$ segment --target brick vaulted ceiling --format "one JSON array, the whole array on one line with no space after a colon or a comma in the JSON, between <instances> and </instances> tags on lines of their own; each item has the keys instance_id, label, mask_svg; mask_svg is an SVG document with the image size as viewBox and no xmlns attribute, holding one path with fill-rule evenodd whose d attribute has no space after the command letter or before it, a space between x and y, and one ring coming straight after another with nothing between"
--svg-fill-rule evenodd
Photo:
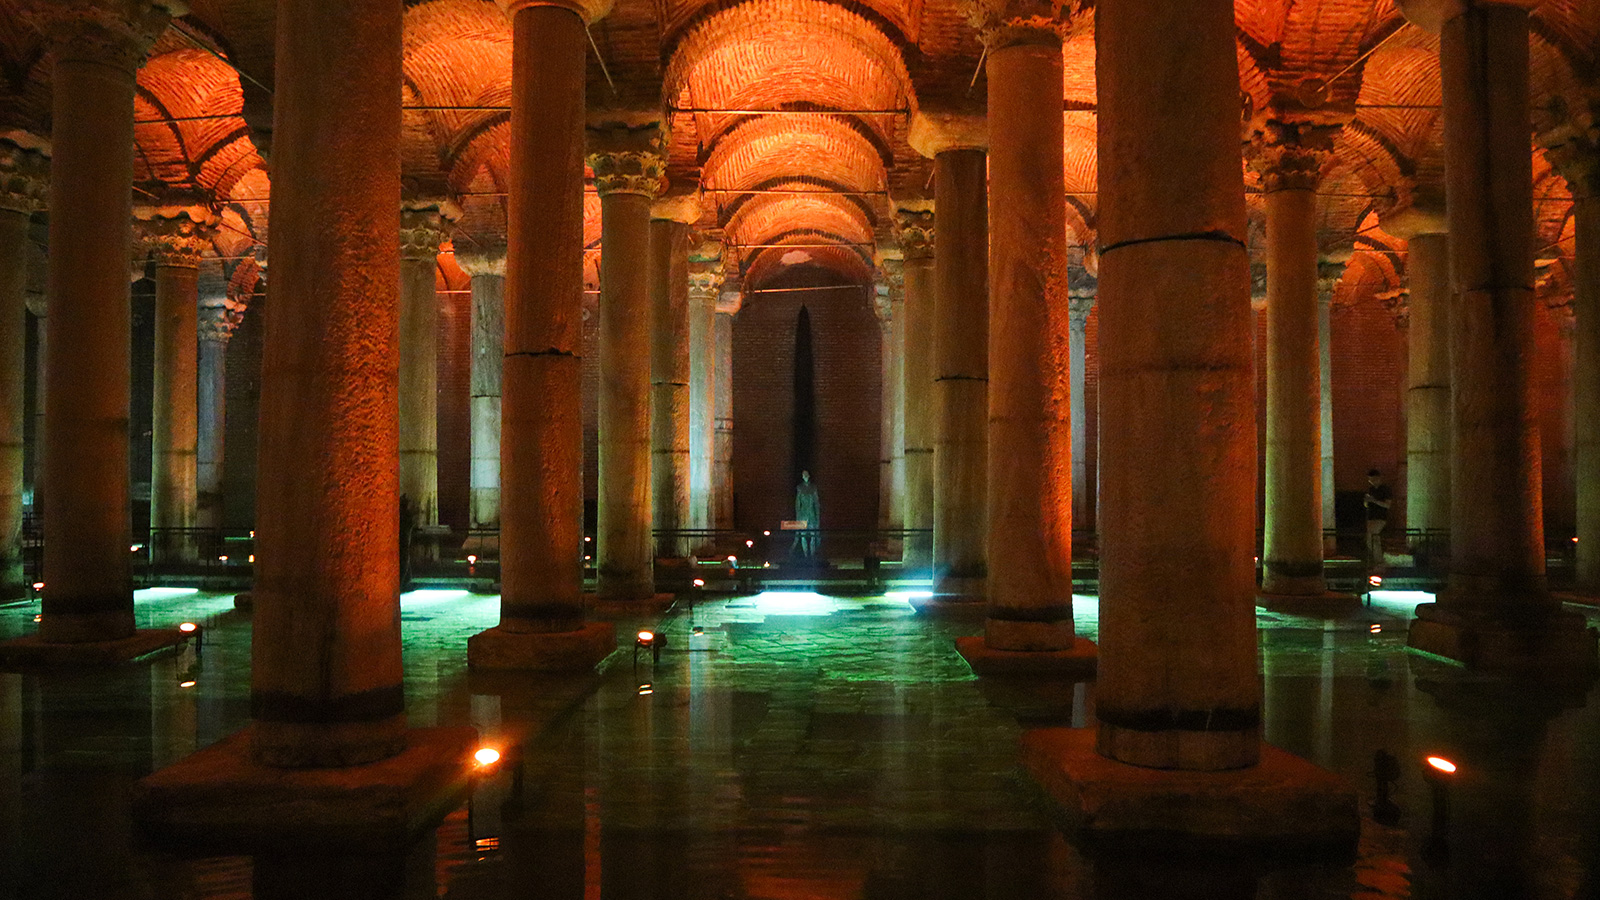
<instances>
[{"instance_id":1,"label":"brick vaulted ceiling","mask_svg":"<svg viewBox=\"0 0 1600 900\"><path fill-rule=\"evenodd\" d=\"M592 108L658 106L670 114L669 174L675 191L703 190L701 230L726 242L730 267L752 288L793 266L821 266L856 282L874 278L872 259L893 239L893 202L927 197L930 167L906 142L911 115L922 106L982 101L981 43L960 0L622 0L593 27L587 82ZM1235 0L1245 134L1252 120L1289 117L1339 129L1321 190L1322 246L1333 259L1355 254L1344 289L1384 295L1397 289L1404 242L1382 233L1379 217L1439 192L1441 169L1437 39L1405 23L1393 0ZM138 77L136 189L141 197L209 195L224 211L218 256L235 260L257 255L266 241L270 172L259 150L270 146L274 0L190 0L191 11L161 38ZM465 212L455 229L458 247L503 243L509 140L510 27L494 0L406 0L403 169L409 194L455 198ZM1595 127L1600 0L1543 0L1535 12L1531 51L1535 125ZM1079 32L1064 47L1063 107L1069 236L1092 269L1097 216L1093 32ZM20 14L30 5L61 0L0 0L0 129L50 134L48 48ZM1545 266L1572 255L1570 193L1530 133L1536 181L1536 219ZM591 193L585 216L586 245L599 250L598 202Z\"/></svg>"}]
</instances>

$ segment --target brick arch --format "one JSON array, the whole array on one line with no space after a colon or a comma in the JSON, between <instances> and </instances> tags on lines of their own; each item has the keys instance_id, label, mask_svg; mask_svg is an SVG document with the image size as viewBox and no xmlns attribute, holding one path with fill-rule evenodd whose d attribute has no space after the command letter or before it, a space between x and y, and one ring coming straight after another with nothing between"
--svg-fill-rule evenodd
<instances>
[{"instance_id":1,"label":"brick arch","mask_svg":"<svg viewBox=\"0 0 1600 900\"><path fill-rule=\"evenodd\" d=\"M782 117L758 117L741 123L713 146L702 168L701 183L709 187L745 189L786 176L806 176L861 192L885 189L885 164L879 148L840 117L808 116L798 121L787 121Z\"/></svg>"},{"instance_id":2,"label":"brick arch","mask_svg":"<svg viewBox=\"0 0 1600 900\"><path fill-rule=\"evenodd\" d=\"M852 282L863 285L872 283L874 272L870 261L859 252L851 248L839 246L824 248L809 248L792 250L768 249L753 252L745 263L745 286L757 289L797 265L814 265L831 271ZM788 239L796 243L808 243L812 235L797 234ZM794 261L793 253L804 253L808 258L803 262Z\"/></svg>"},{"instance_id":3,"label":"brick arch","mask_svg":"<svg viewBox=\"0 0 1600 900\"><path fill-rule=\"evenodd\" d=\"M1078 246L1092 246L1095 242L1098 202L1097 193L1097 126L1094 112L1069 112L1064 114L1064 177L1066 196L1067 228Z\"/></svg>"},{"instance_id":4,"label":"brick arch","mask_svg":"<svg viewBox=\"0 0 1600 900\"><path fill-rule=\"evenodd\" d=\"M245 173L261 165L242 117L243 95L237 74L223 61L199 49L186 47L155 55L139 70L135 97L135 121L147 121L135 126L136 160L135 183L162 183L169 186L198 188L225 195ZM177 122L148 122L157 119L191 119Z\"/></svg>"},{"instance_id":5,"label":"brick arch","mask_svg":"<svg viewBox=\"0 0 1600 900\"><path fill-rule=\"evenodd\" d=\"M839 236L839 240L867 244L874 240L873 224L864 217L859 209L837 194L819 194L813 195L758 195L743 205L723 226L729 239L733 244L754 244L769 243L775 236L799 230L808 230Z\"/></svg>"}]
</instances>

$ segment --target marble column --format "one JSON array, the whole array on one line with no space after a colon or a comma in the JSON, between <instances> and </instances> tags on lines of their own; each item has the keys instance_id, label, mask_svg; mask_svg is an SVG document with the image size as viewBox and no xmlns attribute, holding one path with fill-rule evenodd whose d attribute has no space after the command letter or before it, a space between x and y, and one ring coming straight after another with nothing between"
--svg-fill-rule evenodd
<instances>
[{"instance_id":1,"label":"marble column","mask_svg":"<svg viewBox=\"0 0 1600 900\"><path fill-rule=\"evenodd\" d=\"M192 529L198 525L198 340L199 266L202 255L211 249L219 217L206 205L176 204L135 209L141 256L146 252L154 259L156 288L155 311L154 393L152 407L152 465L150 502L151 560L156 563L179 564L198 562L198 549Z\"/></svg>"},{"instance_id":2,"label":"marble column","mask_svg":"<svg viewBox=\"0 0 1600 900\"><path fill-rule=\"evenodd\" d=\"M931 201L903 203L896 211L896 226L901 245L906 347L904 359L906 492L903 519L909 533L904 546L902 574L911 578L927 578L933 564L934 490L934 444L937 436L933 389L935 313L933 252L935 236L934 207Z\"/></svg>"},{"instance_id":3,"label":"marble column","mask_svg":"<svg viewBox=\"0 0 1600 900\"><path fill-rule=\"evenodd\" d=\"M1440 32L1447 203L1453 296L1450 324L1452 404L1451 572L1436 603L1419 606L1409 634L1410 646L1459 660L1474 668L1550 673L1593 670L1597 665L1595 638L1577 615L1564 612L1548 591L1542 518L1540 444L1531 362L1535 354L1529 80L1529 13L1523 6L1497 2L1431 4L1408 0L1401 5L1408 16Z\"/></svg>"},{"instance_id":4,"label":"marble column","mask_svg":"<svg viewBox=\"0 0 1600 900\"><path fill-rule=\"evenodd\" d=\"M1141 4L1117 0L1097 7L1098 125L1101 157L1129 162L1101 170L1099 300L1101 448L1101 601L1096 748L1101 755L1120 762L1163 769L1220 770L1250 766L1260 758L1260 695L1254 610L1252 483L1256 467L1250 324L1250 274L1239 136L1239 88L1233 10L1229 4L1172 2ZM1151 42L1151 34L1183 34L1186 41Z\"/></svg>"},{"instance_id":5,"label":"marble column","mask_svg":"<svg viewBox=\"0 0 1600 900\"><path fill-rule=\"evenodd\" d=\"M1337 538L1328 534L1337 528L1336 515L1335 451L1334 445L1331 335L1331 317L1334 295L1346 267L1344 263L1319 261L1317 285L1317 335L1319 366L1321 477L1321 523L1324 556L1337 552Z\"/></svg>"},{"instance_id":6,"label":"marble column","mask_svg":"<svg viewBox=\"0 0 1600 900\"><path fill-rule=\"evenodd\" d=\"M400 117L399 113L401 10L367 1L341 11L312 0L290 0L278 6L278 75L275 94L272 297L266 309L260 404L260 443L258 469L250 734L253 757L260 764L291 768L352 766L397 755L407 747L398 604L398 434Z\"/></svg>"},{"instance_id":7,"label":"marble column","mask_svg":"<svg viewBox=\"0 0 1600 900\"><path fill-rule=\"evenodd\" d=\"M934 598L957 602L983 602L987 592L987 504L989 345L987 162L987 126L982 117L922 110L913 121L910 136L914 149L935 160L934 349Z\"/></svg>"},{"instance_id":8,"label":"marble column","mask_svg":"<svg viewBox=\"0 0 1600 900\"><path fill-rule=\"evenodd\" d=\"M653 324L651 336L651 380L653 527L658 532L675 532L689 527L690 491L690 380L688 271L689 225L669 217L679 206L656 209L650 225L650 288ZM661 538L654 543L657 557L685 557L691 550L689 543L679 538Z\"/></svg>"},{"instance_id":9,"label":"marble column","mask_svg":"<svg viewBox=\"0 0 1600 900\"><path fill-rule=\"evenodd\" d=\"M438 401L437 356L439 304L437 290L439 246L448 238L448 223L461 215L451 200L405 201L400 212L400 289L399 422L400 496L406 499L413 526L438 525Z\"/></svg>"},{"instance_id":10,"label":"marble column","mask_svg":"<svg viewBox=\"0 0 1600 900\"><path fill-rule=\"evenodd\" d=\"M1321 403L1317 297L1318 260L1316 188L1334 137L1329 129L1302 123L1272 120L1265 123L1252 144L1252 163L1261 173L1266 206L1267 292L1265 510L1264 550L1262 556L1262 594L1279 599L1321 597L1327 592L1323 566L1321 478Z\"/></svg>"},{"instance_id":11,"label":"marble column","mask_svg":"<svg viewBox=\"0 0 1600 900\"><path fill-rule=\"evenodd\" d=\"M457 261L471 278L471 352L469 382L470 459L469 480L469 528L498 530L500 526L500 460L502 368L505 331L505 247L456 251Z\"/></svg>"},{"instance_id":12,"label":"marble column","mask_svg":"<svg viewBox=\"0 0 1600 900\"><path fill-rule=\"evenodd\" d=\"M989 351L987 513L988 610L983 639L987 651L1076 655L1086 667L1092 665L1093 645L1075 635L1072 614L1072 539L1070 313L1064 298L1068 282L1063 157L1063 121L1055 87L1062 80L1061 23L1043 22L1005 8L981 30L987 47L989 153Z\"/></svg>"},{"instance_id":13,"label":"marble column","mask_svg":"<svg viewBox=\"0 0 1600 900\"><path fill-rule=\"evenodd\" d=\"M894 450L900 397L903 393L901 359L896 355L894 309L888 286L873 285L872 309L879 326L880 342L880 377L881 391L878 480L878 506L877 529L882 532L898 529Z\"/></svg>"},{"instance_id":14,"label":"marble column","mask_svg":"<svg viewBox=\"0 0 1600 900\"><path fill-rule=\"evenodd\" d=\"M604 9L575 5L545 5L533 0L504 2L512 19L511 133L501 443L501 623L469 639L469 665L476 668L587 670L615 649L614 630L606 623L585 624L582 595L582 488L581 341L586 28Z\"/></svg>"},{"instance_id":15,"label":"marble column","mask_svg":"<svg viewBox=\"0 0 1600 900\"><path fill-rule=\"evenodd\" d=\"M131 322L128 264L131 254L131 213L135 74L147 50L169 21L166 9L145 3L56 5L39 20L54 48L48 292L56 320L83 324L67 340L58 332L46 360L47 418L44 459L44 596L39 638L50 644L112 641L134 636L130 559L128 440Z\"/></svg>"},{"instance_id":16,"label":"marble column","mask_svg":"<svg viewBox=\"0 0 1600 900\"><path fill-rule=\"evenodd\" d=\"M653 326L650 290L650 217L652 200L661 192L665 177L665 132L663 123L656 121L631 126L614 125L589 129L590 163L602 204L602 254L600 263L598 432L597 593L602 602L632 602L654 597L651 459L651 341Z\"/></svg>"},{"instance_id":17,"label":"marble column","mask_svg":"<svg viewBox=\"0 0 1600 900\"><path fill-rule=\"evenodd\" d=\"M690 509L689 528L706 531L714 527L713 476L715 441L715 424L716 310L723 280L722 248L720 242L710 241L703 244L691 255L688 321L690 364L689 386L690 404ZM701 537L692 541L694 554L714 552L711 540Z\"/></svg>"},{"instance_id":18,"label":"marble column","mask_svg":"<svg viewBox=\"0 0 1600 900\"><path fill-rule=\"evenodd\" d=\"M1599 165L1591 158L1587 172L1568 175L1568 184L1573 186L1575 230L1574 309L1575 323L1574 472L1577 500L1577 539L1575 584L1578 590L1589 595L1600 594L1600 178Z\"/></svg>"},{"instance_id":19,"label":"marble column","mask_svg":"<svg viewBox=\"0 0 1600 900\"><path fill-rule=\"evenodd\" d=\"M886 399L890 406L890 432L889 436L890 482L887 510L882 518L881 527L897 534L905 528L905 499L907 491L905 448L906 404L905 363L907 346L903 280L899 283L887 283L884 298L888 303L890 378ZM898 534L888 544L892 555L899 556L904 552L903 542Z\"/></svg>"},{"instance_id":20,"label":"marble column","mask_svg":"<svg viewBox=\"0 0 1600 900\"><path fill-rule=\"evenodd\" d=\"M1451 398L1449 332L1451 289L1449 279L1449 240L1442 202L1437 209L1424 210L1414 206L1383 221L1384 231L1407 241L1405 276L1409 293L1408 364L1406 387L1406 450L1407 466L1405 519L1408 530L1448 531L1450 524L1450 496Z\"/></svg>"},{"instance_id":21,"label":"marble column","mask_svg":"<svg viewBox=\"0 0 1600 900\"><path fill-rule=\"evenodd\" d=\"M733 410L733 329L736 316L742 306L742 292L725 290L719 295L715 321L714 422L712 480L712 524L717 530L728 531L734 529L733 456L734 415Z\"/></svg>"},{"instance_id":22,"label":"marble column","mask_svg":"<svg viewBox=\"0 0 1600 900\"><path fill-rule=\"evenodd\" d=\"M242 312L230 299L224 298L212 305L202 300L198 327L197 380L197 441L196 466L197 526L206 529L221 529L224 509L224 456L226 425L226 352L229 340L236 329Z\"/></svg>"},{"instance_id":23,"label":"marble column","mask_svg":"<svg viewBox=\"0 0 1600 900\"><path fill-rule=\"evenodd\" d=\"M22 548L24 429L25 342L27 325L26 298L29 251L29 224L31 215L45 208L50 162L44 143L28 141L28 147L0 136L0 603L25 597L28 586L23 567Z\"/></svg>"},{"instance_id":24,"label":"marble column","mask_svg":"<svg viewBox=\"0 0 1600 900\"><path fill-rule=\"evenodd\" d=\"M1076 527L1081 530L1094 520L1093 496L1088 479L1087 468L1088 456L1086 390L1087 343L1086 334L1087 322L1098 297L1092 293L1082 294L1072 293L1069 297L1069 352L1071 371L1071 425L1072 447L1084 448L1084 452L1074 453L1072 461L1073 517Z\"/></svg>"}]
</instances>

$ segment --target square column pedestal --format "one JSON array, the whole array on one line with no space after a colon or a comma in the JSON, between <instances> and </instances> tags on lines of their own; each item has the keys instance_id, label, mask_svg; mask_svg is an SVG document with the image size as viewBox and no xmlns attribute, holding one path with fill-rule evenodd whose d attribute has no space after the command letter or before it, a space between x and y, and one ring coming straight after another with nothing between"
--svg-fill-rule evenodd
<instances>
[{"instance_id":1,"label":"square column pedestal","mask_svg":"<svg viewBox=\"0 0 1600 900\"><path fill-rule=\"evenodd\" d=\"M615 627L610 621L585 622L579 630L568 632L536 632L508 630L503 624L471 636L468 640L468 666L474 670L514 670L544 672L590 672L617 649Z\"/></svg>"},{"instance_id":2,"label":"square column pedestal","mask_svg":"<svg viewBox=\"0 0 1600 900\"><path fill-rule=\"evenodd\" d=\"M407 749L394 757L364 765L333 769L286 769L260 765L251 758L249 727L139 781L134 790L133 815L146 842L180 856L250 855L255 858L257 891L270 884L270 896L340 896L341 885L375 881L397 886L393 896L401 897L401 883L429 879L427 896L432 896L434 850L430 832L467 797L476 731L466 726L409 730ZM347 896L382 896L383 890ZM307 894L302 882L319 886Z\"/></svg>"},{"instance_id":3,"label":"square column pedestal","mask_svg":"<svg viewBox=\"0 0 1600 900\"><path fill-rule=\"evenodd\" d=\"M1051 728L1029 731L1021 738L1023 762L1032 777L1062 809L1064 831L1091 852L1157 851L1165 856L1193 853L1278 858L1343 860L1353 857L1359 833L1360 817L1356 790L1338 776L1270 745L1261 745L1261 762L1249 768L1214 772L1197 772L1146 768L1115 762L1096 753L1094 729Z\"/></svg>"},{"instance_id":4,"label":"square column pedestal","mask_svg":"<svg viewBox=\"0 0 1600 900\"><path fill-rule=\"evenodd\" d=\"M1093 678L1097 672L1098 648L1091 640L1074 636L1072 648L1059 650L1007 650L990 648L984 635L957 637L955 642L958 652L969 664L974 673L980 676L1023 676L1083 680Z\"/></svg>"},{"instance_id":5,"label":"square column pedestal","mask_svg":"<svg viewBox=\"0 0 1600 900\"><path fill-rule=\"evenodd\" d=\"M1575 682L1587 685L1600 676L1600 637L1580 613L1559 609L1541 617L1530 615L1515 623L1499 617L1462 615L1434 604L1419 605L1408 634L1408 648L1460 662L1471 670L1528 678L1543 682Z\"/></svg>"},{"instance_id":6,"label":"square column pedestal","mask_svg":"<svg viewBox=\"0 0 1600 900\"><path fill-rule=\"evenodd\" d=\"M43 669L79 667L111 667L175 651L196 635L173 628L137 630L127 637L115 640L68 643L49 643L33 635L0 642L0 671L35 671Z\"/></svg>"}]
</instances>

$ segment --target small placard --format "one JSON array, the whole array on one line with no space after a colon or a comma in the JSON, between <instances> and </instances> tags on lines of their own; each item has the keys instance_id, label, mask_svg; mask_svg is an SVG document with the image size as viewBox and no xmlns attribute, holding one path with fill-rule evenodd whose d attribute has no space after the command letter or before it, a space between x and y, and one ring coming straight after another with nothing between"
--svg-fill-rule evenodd
<instances>
[{"instance_id":1,"label":"small placard","mask_svg":"<svg viewBox=\"0 0 1600 900\"><path fill-rule=\"evenodd\" d=\"M808 520L785 520L781 522L780 530L807 530L809 526Z\"/></svg>"}]
</instances>

